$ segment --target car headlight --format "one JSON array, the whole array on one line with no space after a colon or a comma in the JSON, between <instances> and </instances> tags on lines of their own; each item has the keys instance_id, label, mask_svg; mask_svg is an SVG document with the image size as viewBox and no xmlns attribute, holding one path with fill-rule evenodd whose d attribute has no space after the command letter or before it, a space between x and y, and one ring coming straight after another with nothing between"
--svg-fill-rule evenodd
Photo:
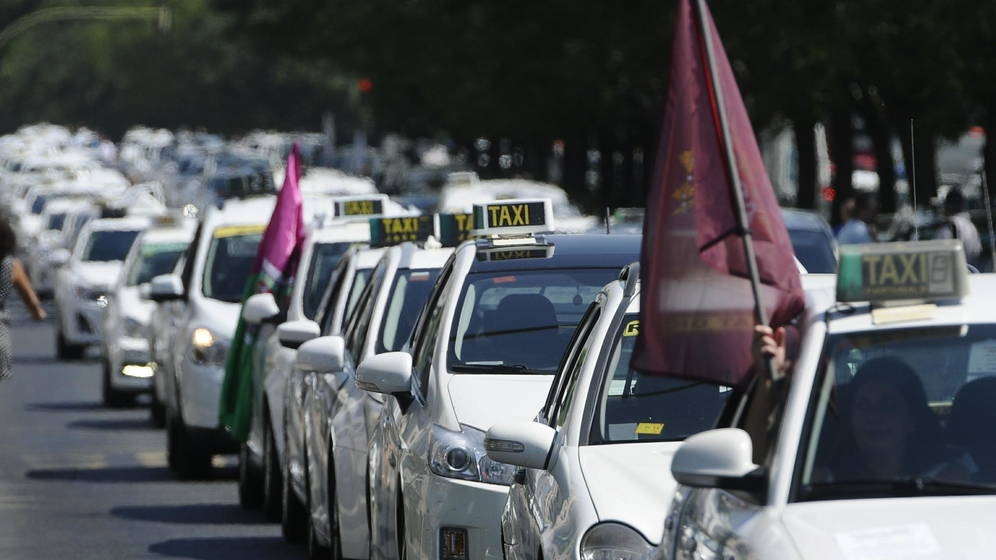
<instances>
[{"instance_id":1,"label":"car headlight","mask_svg":"<svg viewBox=\"0 0 996 560\"><path fill-rule=\"evenodd\" d=\"M506 485L511 485L517 467L496 461L486 455L484 443L485 433L469 426L461 425L461 432L455 432L434 424L432 431L432 438L429 449L429 466L433 473L444 477Z\"/></svg>"},{"instance_id":2,"label":"car headlight","mask_svg":"<svg viewBox=\"0 0 996 560\"><path fill-rule=\"evenodd\" d=\"M631 527L618 523L607 522L596 525L587 531L580 542L581 560L651 560L655 558L656 550L641 534Z\"/></svg>"},{"instance_id":3,"label":"car headlight","mask_svg":"<svg viewBox=\"0 0 996 560\"><path fill-rule=\"evenodd\" d=\"M196 329L192 332L191 339L191 355L195 363L207 365L224 365L226 359L229 343L227 340L222 339L210 330L206 328L201 327Z\"/></svg>"}]
</instances>

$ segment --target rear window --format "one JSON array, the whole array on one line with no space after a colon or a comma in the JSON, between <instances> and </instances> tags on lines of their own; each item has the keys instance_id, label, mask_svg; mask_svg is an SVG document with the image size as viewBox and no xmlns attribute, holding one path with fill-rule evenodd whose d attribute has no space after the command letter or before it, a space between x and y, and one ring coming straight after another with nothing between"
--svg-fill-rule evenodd
<instances>
[{"instance_id":1,"label":"rear window","mask_svg":"<svg viewBox=\"0 0 996 560\"><path fill-rule=\"evenodd\" d=\"M91 232L81 257L81 261L119 261L124 260L139 232L135 230L100 230Z\"/></svg>"},{"instance_id":2,"label":"rear window","mask_svg":"<svg viewBox=\"0 0 996 560\"><path fill-rule=\"evenodd\" d=\"M249 233L216 235L212 240L207 254L203 280L202 292L205 297L233 303L241 302L262 236L261 231Z\"/></svg>"},{"instance_id":3,"label":"rear window","mask_svg":"<svg viewBox=\"0 0 996 560\"><path fill-rule=\"evenodd\" d=\"M836 273L837 264L834 254L832 241L825 235L819 232L800 230L790 230L789 234L795 255L809 273Z\"/></svg>"}]
</instances>

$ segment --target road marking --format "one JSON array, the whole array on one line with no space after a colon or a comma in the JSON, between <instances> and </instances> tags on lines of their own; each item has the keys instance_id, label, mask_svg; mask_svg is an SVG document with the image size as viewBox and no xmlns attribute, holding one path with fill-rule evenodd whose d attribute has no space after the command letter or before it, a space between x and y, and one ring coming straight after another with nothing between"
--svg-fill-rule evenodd
<instances>
[{"instance_id":1,"label":"road marking","mask_svg":"<svg viewBox=\"0 0 996 560\"><path fill-rule=\"evenodd\" d=\"M167 459L164 451L147 451L143 452L137 452L133 455L137 463L142 466L148 468L159 468L167 465Z\"/></svg>"}]
</instances>

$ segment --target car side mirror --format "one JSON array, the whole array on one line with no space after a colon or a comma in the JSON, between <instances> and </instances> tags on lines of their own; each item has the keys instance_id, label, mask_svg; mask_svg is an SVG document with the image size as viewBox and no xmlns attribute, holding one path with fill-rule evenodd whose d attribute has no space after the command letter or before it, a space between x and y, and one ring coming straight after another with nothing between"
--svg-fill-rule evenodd
<instances>
[{"instance_id":1,"label":"car side mirror","mask_svg":"<svg viewBox=\"0 0 996 560\"><path fill-rule=\"evenodd\" d=\"M319 325L312 320L303 320L291 321L280 324L277 328L277 336L280 343L283 347L291 349L297 349L304 343L316 338L321 334Z\"/></svg>"},{"instance_id":2,"label":"car side mirror","mask_svg":"<svg viewBox=\"0 0 996 560\"><path fill-rule=\"evenodd\" d=\"M358 365L356 373L356 383L359 388L372 393L379 393L391 395L397 399L404 412L412 401L411 393L412 383L412 355L406 352L388 352L369 357Z\"/></svg>"},{"instance_id":3,"label":"car side mirror","mask_svg":"<svg viewBox=\"0 0 996 560\"><path fill-rule=\"evenodd\" d=\"M139 298L147 300L151 300L150 290L150 286L148 282L139 285L138 290Z\"/></svg>"},{"instance_id":4,"label":"car side mirror","mask_svg":"<svg viewBox=\"0 0 996 560\"><path fill-rule=\"evenodd\" d=\"M149 284L149 299L158 302L166 302L183 298L184 292L182 282L178 275L168 274L154 277Z\"/></svg>"},{"instance_id":5,"label":"car side mirror","mask_svg":"<svg viewBox=\"0 0 996 560\"><path fill-rule=\"evenodd\" d=\"M265 322L277 316L281 312L272 293L267 292L252 295L245 302L242 309L242 317L245 322L251 324L257 324Z\"/></svg>"},{"instance_id":6,"label":"car side mirror","mask_svg":"<svg viewBox=\"0 0 996 560\"><path fill-rule=\"evenodd\" d=\"M518 421L500 423L493 426L488 430L485 440L485 448L488 456L496 461L521 467L540 469L546 469L556 435L556 431L548 425L533 421L527 422Z\"/></svg>"},{"instance_id":7,"label":"car side mirror","mask_svg":"<svg viewBox=\"0 0 996 560\"><path fill-rule=\"evenodd\" d=\"M753 462L753 448L750 436L746 431L736 428L721 428L698 433L686 439L674 454L671 465L671 472L677 482L683 485L702 488L715 488L729 490L741 490L758 493L763 492L765 478L758 465Z\"/></svg>"},{"instance_id":8,"label":"car side mirror","mask_svg":"<svg viewBox=\"0 0 996 560\"><path fill-rule=\"evenodd\" d=\"M295 365L301 371L306 372L323 373L338 372L343 368L345 357L345 342L342 336L323 336L304 342L298 349Z\"/></svg>"}]
</instances>

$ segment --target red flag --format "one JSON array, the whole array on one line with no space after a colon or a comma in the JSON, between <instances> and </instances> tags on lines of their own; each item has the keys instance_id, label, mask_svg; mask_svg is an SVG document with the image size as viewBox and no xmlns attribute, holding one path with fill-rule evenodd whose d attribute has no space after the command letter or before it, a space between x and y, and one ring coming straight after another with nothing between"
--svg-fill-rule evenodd
<instances>
[{"instance_id":1,"label":"red flag","mask_svg":"<svg viewBox=\"0 0 996 560\"><path fill-rule=\"evenodd\" d=\"M681 0L676 23L667 104L644 230L642 257L642 323L632 364L641 371L738 386L748 382L752 364L751 343L754 320L754 301L726 158L729 141L743 189L748 224L753 240L761 284L761 299L775 328L789 321L803 308L803 295L791 245L742 100L724 50L708 10L702 3L722 97L719 101L714 87L700 25L689 0ZM724 104L730 138L724 139L719 117L719 102Z\"/></svg>"}]
</instances>

